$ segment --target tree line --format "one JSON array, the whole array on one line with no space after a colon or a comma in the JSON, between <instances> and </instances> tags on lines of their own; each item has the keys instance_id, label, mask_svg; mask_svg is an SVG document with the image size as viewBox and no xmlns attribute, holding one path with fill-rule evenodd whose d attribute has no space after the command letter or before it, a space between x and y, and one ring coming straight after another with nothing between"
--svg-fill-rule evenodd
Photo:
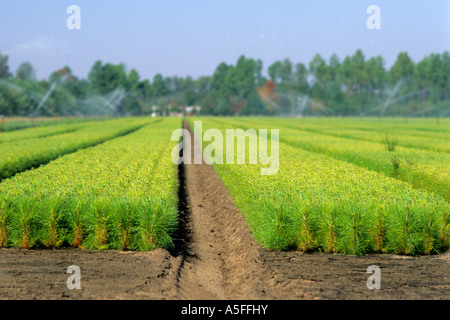
<instances>
[{"instance_id":1,"label":"tree line","mask_svg":"<svg viewBox=\"0 0 450 320\"><path fill-rule=\"evenodd\" d=\"M114 115L148 115L154 113L161 115L183 111L183 106L201 106L201 114L210 115L344 116L450 116L450 56L448 52L430 54L415 64L406 51L399 53L395 62L388 70L385 66L385 60L380 56L366 58L360 49L341 60L335 53L327 60L317 53L308 64L291 62L289 58L272 63L263 74L263 61L242 56L233 64L220 63L212 75L202 76L198 78L156 75L151 79L142 79L136 69L127 70L124 64L117 65L95 61L86 79L77 78L68 66L56 70L47 79L37 80L35 68L28 62L22 63L13 75L9 69L7 55L0 54L0 115L39 116Z\"/></svg>"}]
</instances>

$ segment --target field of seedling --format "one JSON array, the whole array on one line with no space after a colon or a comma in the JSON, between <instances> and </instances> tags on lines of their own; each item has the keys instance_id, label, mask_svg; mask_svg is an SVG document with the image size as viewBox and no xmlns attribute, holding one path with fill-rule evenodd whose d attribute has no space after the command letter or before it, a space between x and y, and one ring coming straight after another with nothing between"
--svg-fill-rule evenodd
<instances>
[{"instance_id":1,"label":"field of seedling","mask_svg":"<svg viewBox=\"0 0 450 320\"><path fill-rule=\"evenodd\" d=\"M156 269L149 291L154 297L167 299L192 298L284 298L287 291L294 298L312 298L323 295L312 286L307 292L301 279L328 277L330 261L337 260L331 270L344 270L348 297L366 297L367 291L360 291L354 270L384 261L398 272L406 272L416 282L423 267L432 271L436 278L420 278L430 282L424 291L410 291L406 297L424 297L433 289L440 298L448 287L439 276L446 273L450 235L450 121L445 119L311 118L246 118L194 117L185 119L163 117L147 117L56 123L8 131L0 134L0 251L4 263L0 265L0 271L48 265L59 269L58 259L77 258L76 264L85 264L92 273L86 282L96 288L100 274L120 270L119 278L129 285L129 268L135 269L140 259L149 259L138 276ZM235 137L233 163L187 164L173 162L175 154L186 160L195 154L185 155L188 131L192 136L192 150L198 140L204 158L220 155L224 157L229 139L215 140L220 133L225 138L229 129L241 129L244 139L245 163L238 162L239 139ZM267 162L250 163L253 151L261 152L261 131L267 129L267 156L275 152L271 134L278 130L278 158L276 174L263 175L261 168L268 168ZM218 274L234 278L240 289L233 295L225 290L216 278ZM36 284L38 295L52 297L56 293L42 284L52 280L50 272L41 271L42 281ZM109 282L110 291L100 293L109 298L120 296ZM383 294L397 298L405 294L395 288ZM174 131L185 128L183 141L174 139ZM35 297L29 289L24 296L24 291L14 291L17 297ZM268 281L263 292L259 286L276 273L278 281ZM142 294L142 285L136 285L128 294ZM11 290L0 286L0 296L11 296ZM335 298L335 284L323 290ZM196 124L201 123L202 132L195 132ZM399 262L397 256L415 260ZM278 286L280 281L291 289ZM256 149L249 141L257 141Z\"/></svg>"},{"instance_id":2,"label":"field of seedling","mask_svg":"<svg viewBox=\"0 0 450 320\"><path fill-rule=\"evenodd\" d=\"M384 252L419 255L445 252L449 246L450 219L449 215L450 181L449 132L449 122L438 124L431 120L413 120L405 124L397 120L379 120L299 119L228 119L204 118L203 129L221 128L225 136L225 128L262 129L279 129L279 172L272 176L261 176L259 169L261 165L215 165L216 170L247 219L258 242L266 248L280 250L320 251L353 254ZM428 146L420 136L422 131L427 138ZM418 144L413 143L418 135Z\"/></svg>"},{"instance_id":3,"label":"field of seedling","mask_svg":"<svg viewBox=\"0 0 450 320\"><path fill-rule=\"evenodd\" d=\"M0 247L39 248L54 248L68 246L95 249L124 249L147 250L171 244L171 235L177 223L177 177L176 168L170 160L171 142L167 137L180 125L180 121L175 119L157 120L127 119L123 120L113 120L103 123L69 124L64 126L29 129L25 132L16 131L3 135L1 167L2 178L12 177L2 181L0 194Z\"/></svg>"},{"instance_id":4,"label":"field of seedling","mask_svg":"<svg viewBox=\"0 0 450 320\"><path fill-rule=\"evenodd\" d=\"M215 169L245 216L257 241L266 248L280 250L318 251L357 254L387 252L415 255L441 253L449 248L450 216L449 212L450 188L449 121L413 120L406 122L396 120L320 119L198 118L203 124L203 130L218 128L225 134L225 129L279 129L279 170L277 174L266 176L260 174L261 164L216 164ZM170 157L174 142L170 141L171 133L182 125L179 119L150 120L135 118L39 127L3 133L0 137L2 152L0 166L0 246L30 248L75 246L83 248L149 250L159 247L169 248L177 225L177 170ZM188 122L194 127L193 119Z\"/></svg>"}]
</instances>

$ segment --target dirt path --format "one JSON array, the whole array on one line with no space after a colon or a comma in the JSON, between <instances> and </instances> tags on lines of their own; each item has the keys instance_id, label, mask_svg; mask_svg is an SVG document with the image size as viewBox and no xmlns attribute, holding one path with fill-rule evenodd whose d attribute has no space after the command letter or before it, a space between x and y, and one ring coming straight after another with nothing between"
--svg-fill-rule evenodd
<instances>
[{"instance_id":1,"label":"dirt path","mask_svg":"<svg viewBox=\"0 0 450 320\"><path fill-rule=\"evenodd\" d=\"M0 299L164 299L168 300L201 299L247 299L251 300L274 299L450 299L450 251L440 256L407 257L385 254L369 255L361 257L327 254L304 254L297 252L273 252L263 249L256 244L244 219L212 166L192 164L178 167L181 186L179 191L180 203L181 228L176 237L176 247L172 252L160 248L152 252L88 251L78 249L42 250L0 249ZM371 290L367 289L367 268L371 265L378 265L381 271L381 290ZM67 268L72 265L79 265L81 272L81 290L71 290L67 288Z\"/></svg>"},{"instance_id":2,"label":"dirt path","mask_svg":"<svg viewBox=\"0 0 450 320\"><path fill-rule=\"evenodd\" d=\"M249 230L239 211L230 197L227 190L215 172L212 166L206 164L189 164L180 166L180 179L182 186L180 197L183 201L180 210L182 214L182 237L178 245L181 249L181 259L176 278L179 299L261 299L266 297L264 286L264 274L259 255L259 248L255 243ZM195 150L192 144L192 163L195 151L201 154L201 150Z\"/></svg>"}]
</instances>

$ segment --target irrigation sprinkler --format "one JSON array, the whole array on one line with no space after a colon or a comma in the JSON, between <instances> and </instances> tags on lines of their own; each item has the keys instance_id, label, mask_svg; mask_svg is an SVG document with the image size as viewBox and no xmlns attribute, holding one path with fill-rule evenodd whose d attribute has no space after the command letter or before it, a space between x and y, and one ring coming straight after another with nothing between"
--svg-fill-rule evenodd
<instances>
[{"instance_id":1,"label":"irrigation sprinkler","mask_svg":"<svg viewBox=\"0 0 450 320\"><path fill-rule=\"evenodd\" d=\"M83 106L89 108L89 111L86 111L91 115L95 113L100 116L104 115L109 116L119 112L119 107L121 103L129 94L124 89L119 87L112 91L107 96L99 95L91 95L83 99L77 99L77 102Z\"/></svg>"},{"instance_id":2,"label":"irrigation sprinkler","mask_svg":"<svg viewBox=\"0 0 450 320\"><path fill-rule=\"evenodd\" d=\"M412 117L413 117L424 114L425 113L431 110L436 109L436 106L434 105L432 105L422 110L417 111L412 113L407 116Z\"/></svg>"},{"instance_id":3,"label":"irrigation sprinkler","mask_svg":"<svg viewBox=\"0 0 450 320\"><path fill-rule=\"evenodd\" d=\"M383 105L381 109L381 115L379 116L383 116L386 110L391 103L391 101L396 95L400 87L403 82L403 79L400 79L396 84L393 90L386 90L388 94L388 98L387 99Z\"/></svg>"},{"instance_id":4,"label":"irrigation sprinkler","mask_svg":"<svg viewBox=\"0 0 450 320\"><path fill-rule=\"evenodd\" d=\"M55 90L57 86L63 83L70 75L69 73L65 73L68 71L65 69L63 69L59 71L61 72L59 73L64 74L60 79L52 83L51 87L49 89L41 100L38 105L33 112L33 116L38 114L36 113L43 107L45 102L49 97L54 90Z\"/></svg>"},{"instance_id":5,"label":"irrigation sprinkler","mask_svg":"<svg viewBox=\"0 0 450 320\"><path fill-rule=\"evenodd\" d=\"M305 95L301 97L297 97L297 103L298 101L297 107L294 112L294 114L300 115L302 117L304 116L304 112L306 107L307 102L308 104L309 97L306 95Z\"/></svg>"}]
</instances>

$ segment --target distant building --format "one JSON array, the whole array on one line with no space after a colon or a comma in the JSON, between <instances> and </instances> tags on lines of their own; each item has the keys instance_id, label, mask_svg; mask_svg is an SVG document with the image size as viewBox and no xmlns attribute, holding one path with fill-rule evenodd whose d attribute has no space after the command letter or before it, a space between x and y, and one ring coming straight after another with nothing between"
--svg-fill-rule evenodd
<instances>
[{"instance_id":1,"label":"distant building","mask_svg":"<svg viewBox=\"0 0 450 320\"><path fill-rule=\"evenodd\" d=\"M152 107L152 111L151 116L154 117L161 116L159 115L165 116L167 115L166 111L171 110L168 112L168 116L173 117L194 116L199 114L201 110L201 106L180 106L177 108L173 105L169 105L167 109L165 110L159 106L155 105L153 106Z\"/></svg>"},{"instance_id":2,"label":"distant building","mask_svg":"<svg viewBox=\"0 0 450 320\"><path fill-rule=\"evenodd\" d=\"M169 116L172 117L183 117L183 113L181 112L169 112Z\"/></svg>"},{"instance_id":3,"label":"distant building","mask_svg":"<svg viewBox=\"0 0 450 320\"><path fill-rule=\"evenodd\" d=\"M201 110L201 106L186 106L185 108L185 112L186 116L190 116L199 114Z\"/></svg>"}]
</instances>

